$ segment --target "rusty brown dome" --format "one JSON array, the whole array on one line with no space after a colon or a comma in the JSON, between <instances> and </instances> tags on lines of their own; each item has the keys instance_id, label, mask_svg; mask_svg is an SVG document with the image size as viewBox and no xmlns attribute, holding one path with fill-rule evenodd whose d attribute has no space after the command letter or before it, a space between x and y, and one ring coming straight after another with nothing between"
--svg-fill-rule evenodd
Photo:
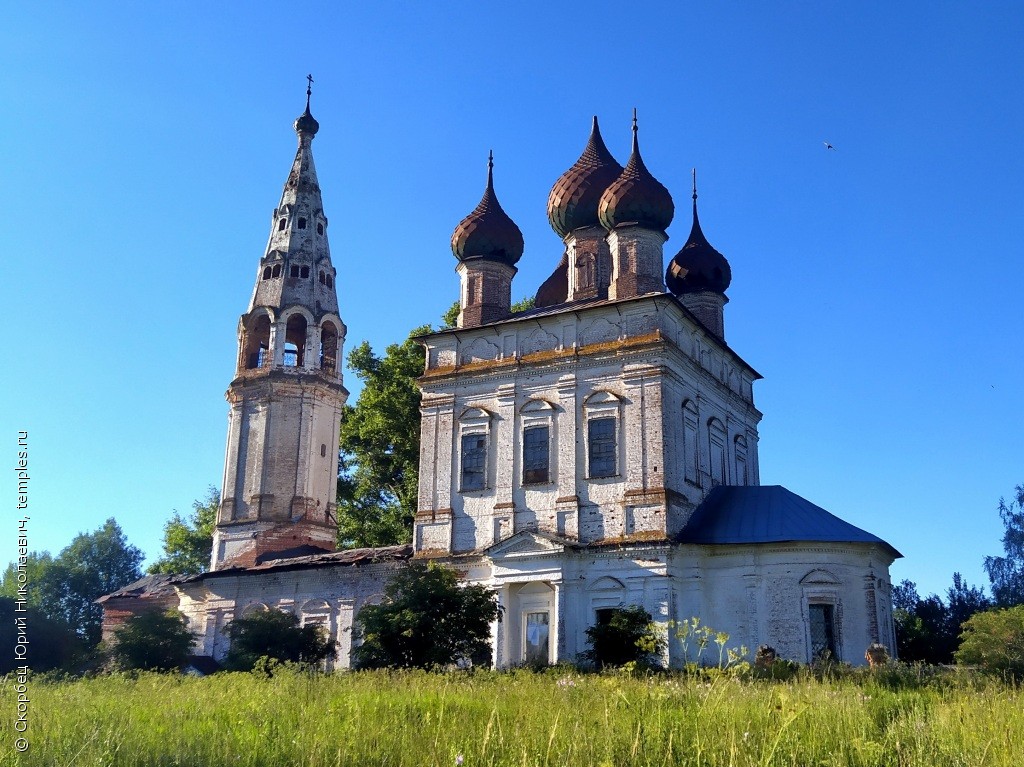
<instances>
[{"instance_id":1,"label":"rusty brown dome","mask_svg":"<svg viewBox=\"0 0 1024 767\"><path fill-rule=\"evenodd\" d=\"M564 238L571 231L583 227L600 225L598 207L602 194L607 187L619 177L623 169L607 148L600 133L598 119L594 116L589 140L581 156L555 183L549 195L547 209L550 225L559 236Z\"/></svg>"},{"instance_id":2,"label":"rusty brown dome","mask_svg":"<svg viewBox=\"0 0 1024 767\"><path fill-rule=\"evenodd\" d=\"M310 103L311 89L307 87L307 100L305 110L295 121L293 125L295 131L301 135L304 133L310 136L315 136L319 129L319 124L312 115L310 111Z\"/></svg>"},{"instance_id":3,"label":"rusty brown dome","mask_svg":"<svg viewBox=\"0 0 1024 767\"><path fill-rule=\"evenodd\" d=\"M480 259L498 261L513 267L523 255L524 241L520 229L503 210L495 194L493 186L493 154L488 159L487 187L477 207L457 225L453 233L451 243L453 254L461 261Z\"/></svg>"},{"instance_id":4,"label":"rusty brown dome","mask_svg":"<svg viewBox=\"0 0 1024 767\"><path fill-rule=\"evenodd\" d=\"M634 114L632 153L626 166L616 180L611 183L601 196L598 209L600 223L609 230L629 224L665 231L674 217L674 203L669 192L646 168L639 152L636 119Z\"/></svg>"},{"instance_id":5,"label":"rusty brown dome","mask_svg":"<svg viewBox=\"0 0 1024 767\"><path fill-rule=\"evenodd\" d=\"M697 213L697 199L696 186L694 182L693 201L693 222L690 234L682 248L671 260L666 270L665 280L669 291L678 296L683 294L707 291L724 293L731 283L731 269L726 258L709 243L701 229Z\"/></svg>"}]
</instances>

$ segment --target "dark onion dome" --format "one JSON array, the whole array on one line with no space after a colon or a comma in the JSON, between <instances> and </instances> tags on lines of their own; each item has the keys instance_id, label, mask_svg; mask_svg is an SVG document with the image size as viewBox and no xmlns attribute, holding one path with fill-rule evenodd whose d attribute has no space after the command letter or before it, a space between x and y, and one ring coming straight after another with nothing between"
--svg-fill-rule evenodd
<instances>
[{"instance_id":1,"label":"dark onion dome","mask_svg":"<svg viewBox=\"0 0 1024 767\"><path fill-rule=\"evenodd\" d=\"M608 230L629 224L662 231L667 229L674 216L674 204L669 192L646 168L641 157L638 146L636 117L634 112L632 151L627 165L618 178L609 185L600 198L598 212L601 224Z\"/></svg>"},{"instance_id":2,"label":"dark onion dome","mask_svg":"<svg viewBox=\"0 0 1024 767\"><path fill-rule=\"evenodd\" d=\"M296 132L300 134L304 133L310 136L315 136L319 129L319 124L310 111L310 101L311 89L307 87L307 99L305 111L295 121L293 126Z\"/></svg>"},{"instance_id":3,"label":"dark onion dome","mask_svg":"<svg viewBox=\"0 0 1024 767\"><path fill-rule=\"evenodd\" d=\"M693 204L693 223L688 239L681 249L670 261L666 271L665 281L669 291L678 296L682 294L709 291L724 293L731 283L731 269L725 257L709 244L701 229L697 213L697 201L696 185L694 179Z\"/></svg>"},{"instance_id":4,"label":"dark onion dome","mask_svg":"<svg viewBox=\"0 0 1024 767\"><path fill-rule=\"evenodd\" d=\"M471 213L460 222L453 232L451 243L453 254L461 261L480 259L498 261L513 267L523 255L524 241L520 229L503 210L493 190L493 153L488 160L487 185L481 201Z\"/></svg>"},{"instance_id":5,"label":"dark onion dome","mask_svg":"<svg viewBox=\"0 0 1024 767\"><path fill-rule=\"evenodd\" d=\"M568 295L568 254L565 253L554 271L540 286L535 297L534 306L538 308L558 305L566 302Z\"/></svg>"},{"instance_id":6,"label":"dark onion dome","mask_svg":"<svg viewBox=\"0 0 1024 767\"><path fill-rule=\"evenodd\" d=\"M549 195L547 209L550 225L559 236L564 238L569 232L583 227L599 225L598 208L602 193L619 177L623 169L606 147L599 130L598 118L594 116L589 140L581 156L555 183Z\"/></svg>"}]
</instances>

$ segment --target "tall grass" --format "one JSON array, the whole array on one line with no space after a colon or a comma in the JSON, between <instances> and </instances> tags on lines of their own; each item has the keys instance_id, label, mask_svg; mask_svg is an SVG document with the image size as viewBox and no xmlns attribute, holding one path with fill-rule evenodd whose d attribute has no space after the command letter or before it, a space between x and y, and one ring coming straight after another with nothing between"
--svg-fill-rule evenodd
<instances>
[{"instance_id":1,"label":"tall grass","mask_svg":"<svg viewBox=\"0 0 1024 767\"><path fill-rule=\"evenodd\" d=\"M807 676L788 682L742 682L723 676L705 681L683 677L576 676L570 672L445 675L418 673L363 673L311 676L286 671L268 679L251 674L223 674L201 679L147 674L135 679L115 676L68 682L33 682L29 752L14 753L13 712L3 718L3 764L88 767L113 766L263 767L349 765L455 766L461 754L464 765L865 765L1002 765L1019 767L1024 756L1024 694L1021 689L992 682L912 685L901 689L876 679L820 681ZM1 710L15 711L11 685L3 686Z\"/></svg>"}]
</instances>

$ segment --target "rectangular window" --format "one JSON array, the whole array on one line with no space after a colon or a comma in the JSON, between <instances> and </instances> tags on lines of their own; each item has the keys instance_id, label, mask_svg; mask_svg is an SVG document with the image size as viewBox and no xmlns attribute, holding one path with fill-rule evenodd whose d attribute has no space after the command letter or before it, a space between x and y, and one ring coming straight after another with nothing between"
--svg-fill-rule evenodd
<instances>
[{"instance_id":1,"label":"rectangular window","mask_svg":"<svg viewBox=\"0 0 1024 767\"><path fill-rule=\"evenodd\" d=\"M830 604L809 604L809 610L811 645L811 654L812 660L820 660L827 652L831 658L838 661L835 638L834 619L834 607Z\"/></svg>"},{"instance_id":2,"label":"rectangular window","mask_svg":"<svg viewBox=\"0 0 1024 767\"><path fill-rule=\"evenodd\" d=\"M614 417L593 418L588 421L588 455L589 477L596 478L614 476L616 472L616 421Z\"/></svg>"},{"instance_id":3,"label":"rectangular window","mask_svg":"<svg viewBox=\"0 0 1024 767\"><path fill-rule=\"evenodd\" d=\"M544 483L549 482L549 428L545 426L537 426L524 429L523 440L523 484Z\"/></svg>"},{"instance_id":4,"label":"rectangular window","mask_svg":"<svg viewBox=\"0 0 1024 767\"><path fill-rule=\"evenodd\" d=\"M461 446L462 465L461 470L461 487L462 491L481 490L485 488L486 456L486 435L480 434L462 435Z\"/></svg>"}]
</instances>

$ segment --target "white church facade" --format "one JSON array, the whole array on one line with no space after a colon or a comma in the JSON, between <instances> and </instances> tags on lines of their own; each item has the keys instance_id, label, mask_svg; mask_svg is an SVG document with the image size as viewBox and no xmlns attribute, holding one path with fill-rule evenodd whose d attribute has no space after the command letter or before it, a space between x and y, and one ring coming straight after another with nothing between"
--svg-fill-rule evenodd
<instances>
[{"instance_id":1,"label":"white church facade","mask_svg":"<svg viewBox=\"0 0 1024 767\"><path fill-rule=\"evenodd\" d=\"M664 663L677 667L686 661L670 626L693 617L730 635L729 646L772 645L782 657L807 663L825 650L856 665L872 642L894 647L889 566L899 554L892 546L779 486L760 486L757 411L752 391L760 375L725 342L724 310L732 270L701 232L694 183L691 231L683 247L666 261L663 245L676 210L670 193L642 163L634 118L632 151L625 168L612 157L595 123L584 153L554 185L548 201L548 218L565 251L528 312L511 312L511 284L524 249L522 234L497 201L490 162L484 196L451 237L461 286L458 327L424 336L418 504L411 545L335 552L335 490L339 419L347 394L341 377L344 335L311 143L319 127L307 109L295 122L299 145L257 274L251 303L240 321L237 373L228 390L230 413L223 488L210 573L160 582L144 581L104 598L108 616L131 614L153 600L178 605L197 637L197 654L221 659L227 650L226 624L256 610L283 609L324 628L338 646L333 668L349 666L360 607L380 600L388 577L412 560L438 561L454 567L467 582L484 584L497 593L503 617L492 626L495 666L572 661L585 649L586 630L615 608L641 604L668 638Z\"/></svg>"}]
</instances>

